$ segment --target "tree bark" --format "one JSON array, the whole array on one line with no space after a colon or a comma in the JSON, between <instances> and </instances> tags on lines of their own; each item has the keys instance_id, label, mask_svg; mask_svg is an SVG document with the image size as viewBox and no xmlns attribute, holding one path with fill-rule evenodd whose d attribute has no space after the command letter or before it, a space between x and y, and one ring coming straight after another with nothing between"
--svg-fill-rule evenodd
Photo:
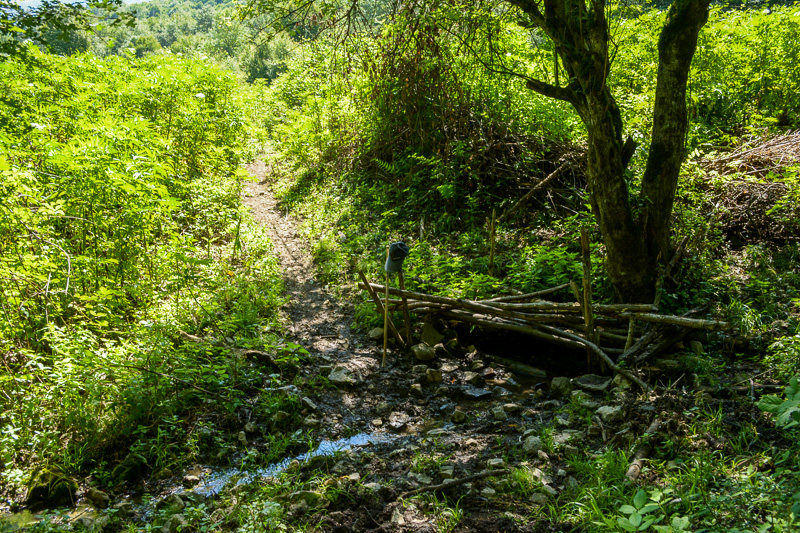
<instances>
[{"instance_id":1,"label":"tree bark","mask_svg":"<svg viewBox=\"0 0 800 533\"><path fill-rule=\"evenodd\" d=\"M608 49L608 26L605 16L605 0L591 0L588 6L584 0L508 0L529 16L531 24L543 30L552 40L571 82L564 88L533 80L528 82L527 87L543 95L570 102L586 126L588 139L587 178L591 204L606 246L606 268L619 300L625 302L652 302L655 294L659 261L665 261L669 254L670 219L681 164L685 155L684 142L687 124L685 101L688 74L700 30L707 20L709 0L676 0L670 7L659 41L659 66L650 151L639 197L641 209L637 218L631 206L631 197L624 173L630 154L623 141L623 125L619 108L606 83L610 67Z\"/></svg>"}]
</instances>

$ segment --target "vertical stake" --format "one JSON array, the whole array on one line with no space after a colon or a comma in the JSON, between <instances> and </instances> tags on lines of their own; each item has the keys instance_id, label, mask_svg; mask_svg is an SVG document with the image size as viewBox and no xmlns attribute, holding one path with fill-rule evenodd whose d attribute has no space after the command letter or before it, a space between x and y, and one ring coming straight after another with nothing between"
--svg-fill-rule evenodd
<instances>
[{"instance_id":1,"label":"vertical stake","mask_svg":"<svg viewBox=\"0 0 800 533\"><path fill-rule=\"evenodd\" d=\"M588 233L585 228L580 228L580 235L581 251L583 267L583 304L585 327L585 335L587 340L596 344L596 339L592 305L591 280L591 259ZM587 358L590 362L593 358L593 353L587 347ZM601 360L601 367L606 367Z\"/></svg>"},{"instance_id":2,"label":"vertical stake","mask_svg":"<svg viewBox=\"0 0 800 533\"><path fill-rule=\"evenodd\" d=\"M408 307L407 296L402 296L403 309L403 313L405 328L405 336L407 348L410 349L412 344L412 336L410 318ZM402 268L398 273L398 280L400 289L404 291L405 290L404 279L404 274Z\"/></svg>"},{"instance_id":3,"label":"vertical stake","mask_svg":"<svg viewBox=\"0 0 800 533\"><path fill-rule=\"evenodd\" d=\"M493 209L491 221L490 226L490 249L489 272L490 275L494 275L494 266L495 244L495 239L496 209Z\"/></svg>"},{"instance_id":4,"label":"vertical stake","mask_svg":"<svg viewBox=\"0 0 800 533\"><path fill-rule=\"evenodd\" d=\"M381 367L384 368L386 364L386 360L388 339L388 308L389 286L389 273L387 270L386 275L385 291L384 310L384 335L383 356L382 363ZM387 245L387 261L389 257L389 248Z\"/></svg>"}]
</instances>

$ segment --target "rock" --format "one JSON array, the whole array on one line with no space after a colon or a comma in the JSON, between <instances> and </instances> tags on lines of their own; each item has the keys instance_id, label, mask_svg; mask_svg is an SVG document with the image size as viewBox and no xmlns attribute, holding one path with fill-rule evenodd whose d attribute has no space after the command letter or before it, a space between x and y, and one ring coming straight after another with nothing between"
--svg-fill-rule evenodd
<instances>
[{"instance_id":1,"label":"rock","mask_svg":"<svg viewBox=\"0 0 800 533\"><path fill-rule=\"evenodd\" d=\"M493 395L498 397L509 396L513 393L509 391L502 387L498 386L497 386L492 389L492 391Z\"/></svg>"},{"instance_id":2,"label":"rock","mask_svg":"<svg viewBox=\"0 0 800 533\"><path fill-rule=\"evenodd\" d=\"M457 364L448 362L446 362L442 364L440 368L443 373L448 373L456 371L459 368Z\"/></svg>"},{"instance_id":3,"label":"rock","mask_svg":"<svg viewBox=\"0 0 800 533\"><path fill-rule=\"evenodd\" d=\"M311 415L309 415L303 420L302 424L307 427L311 427L312 428L317 427L320 425L320 421L318 419Z\"/></svg>"},{"instance_id":4,"label":"rock","mask_svg":"<svg viewBox=\"0 0 800 533\"><path fill-rule=\"evenodd\" d=\"M449 390L448 387L442 386L440 388L439 386L435 392L435 396L439 397L443 396L447 396L449 394Z\"/></svg>"},{"instance_id":5,"label":"rock","mask_svg":"<svg viewBox=\"0 0 800 533\"><path fill-rule=\"evenodd\" d=\"M280 422L289 418L290 414L284 411L276 411L271 418L273 422Z\"/></svg>"},{"instance_id":6,"label":"rock","mask_svg":"<svg viewBox=\"0 0 800 533\"><path fill-rule=\"evenodd\" d=\"M439 470L439 475L442 480L447 480L454 479L454 467L450 465L444 466Z\"/></svg>"},{"instance_id":7,"label":"rock","mask_svg":"<svg viewBox=\"0 0 800 533\"><path fill-rule=\"evenodd\" d=\"M462 394L468 398L473 399L479 399L486 398L492 396L492 392L488 390L472 386L473 385L462 385L458 388Z\"/></svg>"},{"instance_id":8,"label":"rock","mask_svg":"<svg viewBox=\"0 0 800 533\"><path fill-rule=\"evenodd\" d=\"M95 508L100 509L106 509L109 505L111 498L107 493L90 486L86 493L86 497L92 504Z\"/></svg>"},{"instance_id":9,"label":"rock","mask_svg":"<svg viewBox=\"0 0 800 533\"><path fill-rule=\"evenodd\" d=\"M100 516L83 516L76 520L76 524L79 524L85 532L99 533L108 526L111 520L111 517L107 515L102 515Z\"/></svg>"},{"instance_id":10,"label":"rock","mask_svg":"<svg viewBox=\"0 0 800 533\"><path fill-rule=\"evenodd\" d=\"M157 503L156 508L160 510L166 510L172 513L179 513L184 509L186 505L182 498L175 494L171 494L173 495L168 496L161 500Z\"/></svg>"},{"instance_id":11,"label":"rock","mask_svg":"<svg viewBox=\"0 0 800 533\"><path fill-rule=\"evenodd\" d=\"M566 377L556 377L551 380L550 388L551 396L558 398L567 398L571 393L573 388L572 383L570 379Z\"/></svg>"},{"instance_id":12,"label":"rock","mask_svg":"<svg viewBox=\"0 0 800 533\"><path fill-rule=\"evenodd\" d=\"M374 418L371 422L372 425L376 427L380 427L383 425L383 421L379 418L375 419Z\"/></svg>"},{"instance_id":13,"label":"rock","mask_svg":"<svg viewBox=\"0 0 800 533\"><path fill-rule=\"evenodd\" d=\"M543 444L541 438L537 436L528 436L523 442L522 446L524 451L528 453L535 453L543 449Z\"/></svg>"},{"instance_id":14,"label":"rock","mask_svg":"<svg viewBox=\"0 0 800 533\"><path fill-rule=\"evenodd\" d=\"M172 470L166 467L161 469L154 474L154 478L157 480L164 480L172 478L174 474Z\"/></svg>"},{"instance_id":15,"label":"rock","mask_svg":"<svg viewBox=\"0 0 800 533\"><path fill-rule=\"evenodd\" d=\"M353 484L357 483L361 480L361 476L359 472L355 472L348 475L348 481Z\"/></svg>"},{"instance_id":16,"label":"rock","mask_svg":"<svg viewBox=\"0 0 800 533\"><path fill-rule=\"evenodd\" d=\"M504 467L505 465L505 461L501 458L492 458L487 461L487 467L490 469L499 469Z\"/></svg>"},{"instance_id":17,"label":"rock","mask_svg":"<svg viewBox=\"0 0 800 533\"><path fill-rule=\"evenodd\" d=\"M76 501L75 494L78 489L78 484L72 479L66 476L59 471L54 469L45 469L38 472L33 476L28 488L26 499L26 504L42 504L48 507L58 507L72 505Z\"/></svg>"},{"instance_id":18,"label":"rock","mask_svg":"<svg viewBox=\"0 0 800 533\"><path fill-rule=\"evenodd\" d=\"M543 490L552 496L556 496L558 495L558 491L553 487L547 484L543 484L542 486Z\"/></svg>"},{"instance_id":19,"label":"rock","mask_svg":"<svg viewBox=\"0 0 800 533\"><path fill-rule=\"evenodd\" d=\"M389 412L391 408L391 405L387 402L383 401L378 403L376 407L376 411L380 414L383 414Z\"/></svg>"},{"instance_id":20,"label":"rock","mask_svg":"<svg viewBox=\"0 0 800 533\"><path fill-rule=\"evenodd\" d=\"M431 477L423 473L411 473L408 477L422 485L430 485L433 481Z\"/></svg>"},{"instance_id":21,"label":"rock","mask_svg":"<svg viewBox=\"0 0 800 533\"><path fill-rule=\"evenodd\" d=\"M476 387L481 387L485 384L485 380L478 373L474 372L464 372L464 381Z\"/></svg>"},{"instance_id":22,"label":"rock","mask_svg":"<svg viewBox=\"0 0 800 533\"><path fill-rule=\"evenodd\" d=\"M188 488L193 487L199 484L201 480L200 476L195 475L191 474L183 475L182 482L183 486Z\"/></svg>"},{"instance_id":23,"label":"rock","mask_svg":"<svg viewBox=\"0 0 800 533\"><path fill-rule=\"evenodd\" d=\"M543 506L548 504L550 498L546 494L539 492L533 494L529 497L529 501L534 504Z\"/></svg>"},{"instance_id":24,"label":"rock","mask_svg":"<svg viewBox=\"0 0 800 533\"><path fill-rule=\"evenodd\" d=\"M565 404L558 400L546 400L548 401L540 402L538 405L539 408L547 410L553 410L561 408Z\"/></svg>"},{"instance_id":25,"label":"rock","mask_svg":"<svg viewBox=\"0 0 800 533\"><path fill-rule=\"evenodd\" d=\"M558 446L562 446L570 442L576 441L581 439L585 436L582 432L575 430L564 430L553 435L553 443Z\"/></svg>"},{"instance_id":26,"label":"rock","mask_svg":"<svg viewBox=\"0 0 800 533\"><path fill-rule=\"evenodd\" d=\"M509 377L497 384L500 385L510 390L515 391L519 391L523 386L513 378Z\"/></svg>"},{"instance_id":27,"label":"rock","mask_svg":"<svg viewBox=\"0 0 800 533\"><path fill-rule=\"evenodd\" d=\"M681 366L679 362L673 359L656 359L653 363L660 371L668 373L672 372L676 372L680 370Z\"/></svg>"},{"instance_id":28,"label":"rock","mask_svg":"<svg viewBox=\"0 0 800 533\"><path fill-rule=\"evenodd\" d=\"M180 531L188 531L188 523L185 517L181 514L175 514L169 518L165 524L161 528L161 533L176 533Z\"/></svg>"},{"instance_id":29,"label":"rock","mask_svg":"<svg viewBox=\"0 0 800 533\"><path fill-rule=\"evenodd\" d=\"M435 350L427 344L423 343L420 343L412 346L412 353L416 359L422 361L426 361L433 360L436 356Z\"/></svg>"},{"instance_id":30,"label":"rock","mask_svg":"<svg viewBox=\"0 0 800 533\"><path fill-rule=\"evenodd\" d=\"M591 374L587 374L578 377L573 380L574 385L584 390L597 393L605 391L609 386L613 378Z\"/></svg>"},{"instance_id":31,"label":"rock","mask_svg":"<svg viewBox=\"0 0 800 533\"><path fill-rule=\"evenodd\" d=\"M321 492L305 490L293 493L289 495L289 501L294 504L305 502L308 509L320 509L328 507L330 505L330 501Z\"/></svg>"},{"instance_id":32,"label":"rock","mask_svg":"<svg viewBox=\"0 0 800 533\"><path fill-rule=\"evenodd\" d=\"M448 340L444 343L444 348L447 352L456 356L460 356L463 355L463 351L459 345L457 338L453 338Z\"/></svg>"},{"instance_id":33,"label":"rock","mask_svg":"<svg viewBox=\"0 0 800 533\"><path fill-rule=\"evenodd\" d=\"M703 344L699 341L695 340L689 341L689 345L691 349L695 354L699 356L704 354L704 348Z\"/></svg>"},{"instance_id":34,"label":"rock","mask_svg":"<svg viewBox=\"0 0 800 533\"><path fill-rule=\"evenodd\" d=\"M589 394L582 390L576 390L572 392L572 398L577 400L580 405L588 409L595 409L601 405L593 399Z\"/></svg>"},{"instance_id":35,"label":"rock","mask_svg":"<svg viewBox=\"0 0 800 533\"><path fill-rule=\"evenodd\" d=\"M399 412L392 412L389 416L389 425L393 430L399 431L406 427L409 417L405 413Z\"/></svg>"},{"instance_id":36,"label":"rock","mask_svg":"<svg viewBox=\"0 0 800 533\"><path fill-rule=\"evenodd\" d=\"M128 501L123 501L113 505L112 507L116 512L116 516L119 518L124 519L132 516L134 511L132 502Z\"/></svg>"},{"instance_id":37,"label":"rock","mask_svg":"<svg viewBox=\"0 0 800 533\"><path fill-rule=\"evenodd\" d=\"M413 365L411 369L411 373L415 378L419 378L425 375L429 368L427 364L420 364L418 365Z\"/></svg>"},{"instance_id":38,"label":"rock","mask_svg":"<svg viewBox=\"0 0 800 533\"><path fill-rule=\"evenodd\" d=\"M318 408L316 404L310 399L307 397L302 397L301 400L302 405L308 409L312 411L316 411Z\"/></svg>"},{"instance_id":39,"label":"rock","mask_svg":"<svg viewBox=\"0 0 800 533\"><path fill-rule=\"evenodd\" d=\"M496 407L491 410L491 412L494 420L502 422L508 419L507 415L505 411L502 407Z\"/></svg>"},{"instance_id":40,"label":"rock","mask_svg":"<svg viewBox=\"0 0 800 533\"><path fill-rule=\"evenodd\" d=\"M622 414L622 406L612 406L607 405L599 407L595 412L600 418L603 422L612 423L616 421L621 418Z\"/></svg>"},{"instance_id":41,"label":"rock","mask_svg":"<svg viewBox=\"0 0 800 533\"><path fill-rule=\"evenodd\" d=\"M248 443L246 435L244 431L239 431L237 437L238 441L243 445L246 446Z\"/></svg>"},{"instance_id":42,"label":"rock","mask_svg":"<svg viewBox=\"0 0 800 533\"><path fill-rule=\"evenodd\" d=\"M143 477L146 466L145 460L138 454L131 454L133 453L127 455L123 461L112 470L111 478L116 482L123 481L128 481L133 482Z\"/></svg>"},{"instance_id":43,"label":"rock","mask_svg":"<svg viewBox=\"0 0 800 533\"><path fill-rule=\"evenodd\" d=\"M355 383L355 379L352 373L346 366L342 365L336 365L331 371L328 376L330 382L336 385L351 385Z\"/></svg>"},{"instance_id":44,"label":"rock","mask_svg":"<svg viewBox=\"0 0 800 533\"><path fill-rule=\"evenodd\" d=\"M522 411L523 407L521 405L513 403L507 403L502 406L502 407L505 412L511 414L517 413Z\"/></svg>"},{"instance_id":45,"label":"rock","mask_svg":"<svg viewBox=\"0 0 800 533\"><path fill-rule=\"evenodd\" d=\"M440 383L443 381L442 372L436 369L430 369L430 368L426 370L426 380L431 383Z\"/></svg>"},{"instance_id":46,"label":"rock","mask_svg":"<svg viewBox=\"0 0 800 533\"><path fill-rule=\"evenodd\" d=\"M256 427L254 423L250 422L245 423L244 431L247 433L253 433L256 431Z\"/></svg>"},{"instance_id":47,"label":"rock","mask_svg":"<svg viewBox=\"0 0 800 533\"><path fill-rule=\"evenodd\" d=\"M488 498L494 497L496 495L496 491L492 488L490 487L486 487L481 490L481 496Z\"/></svg>"},{"instance_id":48,"label":"rock","mask_svg":"<svg viewBox=\"0 0 800 533\"><path fill-rule=\"evenodd\" d=\"M612 380L612 387L618 389L627 390L632 387L632 382L620 374L616 374Z\"/></svg>"},{"instance_id":49,"label":"rock","mask_svg":"<svg viewBox=\"0 0 800 533\"><path fill-rule=\"evenodd\" d=\"M392 525L396 527L402 526L406 523L402 512L400 507L396 507L393 512L390 520Z\"/></svg>"},{"instance_id":50,"label":"rock","mask_svg":"<svg viewBox=\"0 0 800 533\"><path fill-rule=\"evenodd\" d=\"M422 342L428 345L429 347L434 346L442 341L445 337L429 322L424 322L421 337Z\"/></svg>"},{"instance_id":51,"label":"rock","mask_svg":"<svg viewBox=\"0 0 800 533\"><path fill-rule=\"evenodd\" d=\"M483 378L487 380L489 379L493 379L496 375L496 373L494 369L490 367L488 367L481 370L480 373Z\"/></svg>"},{"instance_id":52,"label":"rock","mask_svg":"<svg viewBox=\"0 0 800 533\"><path fill-rule=\"evenodd\" d=\"M451 416L451 420L453 423L460 424L465 423L467 419L467 415L462 411L458 409L456 409Z\"/></svg>"},{"instance_id":53,"label":"rock","mask_svg":"<svg viewBox=\"0 0 800 533\"><path fill-rule=\"evenodd\" d=\"M445 347L443 343L437 343L434 347L434 351L437 357L444 358L448 358L453 356Z\"/></svg>"},{"instance_id":54,"label":"rock","mask_svg":"<svg viewBox=\"0 0 800 533\"><path fill-rule=\"evenodd\" d=\"M377 327L372 329L368 332L368 336L372 341L382 340L384 335L384 329L381 327Z\"/></svg>"},{"instance_id":55,"label":"rock","mask_svg":"<svg viewBox=\"0 0 800 533\"><path fill-rule=\"evenodd\" d=\"M410 394L418 398L423 398L424 396L424 392L421 385L418 383L416 383L411 385L410 390Z\"/></svg>"},{"instance_id":56,"label":"rock","mask_svg":"<svg viewBox=\"0 0 800 533\"><path fill-rule=\"evenodd\" d=\"M556 426L563 427L563 428L570 427L569 415L563 414L554 417L554 421Z\"/></svg>"}]
</instances>

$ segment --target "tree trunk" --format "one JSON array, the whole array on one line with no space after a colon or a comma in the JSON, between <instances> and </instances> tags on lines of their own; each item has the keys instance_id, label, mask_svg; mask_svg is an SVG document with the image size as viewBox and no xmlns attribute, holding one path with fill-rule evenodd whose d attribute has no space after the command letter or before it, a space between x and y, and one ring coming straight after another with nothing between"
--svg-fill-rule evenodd
<instances>
[{"instance_id":1,"label":"tree trunk","mask_svg":"<svg viewBox=\"0 0 800 533\"><path fill-rule=\"evenodd\" d=\"M653 302L659 263L668 260L671 212L681 164L684 155L686 124L685 97L689 70L700 30L707 20L709 0L675 0L670 7L659 41L659 66L650 151L640 194L642 208L638 220L634 215L630 203L630 194L624 175L627 157L623 148L623 126L618 106L606 83L610 67L608 51L608 26L605 16L605 0L592 0L587 8L585 0L508 0L530 16L531 25L539 27L551 38L571 81L565 88L529 79L527 87L546 96L570 102L586 125L588 140L588 160L587 175L591 204L603 237L607 255L606 265L610 280L622 302Z\"/></svg>"}]
</instances>

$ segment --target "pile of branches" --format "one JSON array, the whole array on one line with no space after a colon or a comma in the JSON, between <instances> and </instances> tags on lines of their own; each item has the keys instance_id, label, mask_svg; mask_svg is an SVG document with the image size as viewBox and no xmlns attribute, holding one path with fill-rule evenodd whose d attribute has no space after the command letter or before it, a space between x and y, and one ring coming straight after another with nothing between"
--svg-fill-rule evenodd
<instances>
[{"instance_id":1,"label":"pile of branches","mask_svg":"<svg viewBox=\"0 0 800 533\"><path fill-rule=\"evenodd\" d=\"M678 316L658 314L658 300L652 304L592 304L589 278L588 252L584 257L584 291L580 291L574 282L533 293L474 300L447 297L405 290L401 272L399 289L369 282L363 274L361 288L369 293L379 313L383 315L386 308L403 310L407 333L411 330L409 314L436 315L444 319L469 323L489 330L508 331L528 335L543 341L571 348L585 350L589 357L636 383L647 391L649 387L631 372L619 366L622 362L636 364L643 363L683 338L693 329L721 330L727 328L726 322L691 317L697 310ZM571 288L577 300L574 304L543 300L544 296L567 288ZM389 318L386 324L397 342L410 348L410 339L404 340Z\"/></svg>"},{"instance_id":2,"label":"pile of branches","mask_svg":"<svg viewBox=\"0 0 800 533\"><path fill-rule=\"evenodd\" d=\"M766 139L762 138L745 144L732 153L715 159L701 162L701 166L707 171L716 173L722 176L738 176L724 183L715 191L711 192L711 202L718 213L724 234L729 241L739 245L766 242L784 242L796 240L799 228L796 221L800 218L800 210L791 202L785 202L791 190L790 186L781 181L791 169L800 167L800 130Z\"/></svg>"}]
</instances>

